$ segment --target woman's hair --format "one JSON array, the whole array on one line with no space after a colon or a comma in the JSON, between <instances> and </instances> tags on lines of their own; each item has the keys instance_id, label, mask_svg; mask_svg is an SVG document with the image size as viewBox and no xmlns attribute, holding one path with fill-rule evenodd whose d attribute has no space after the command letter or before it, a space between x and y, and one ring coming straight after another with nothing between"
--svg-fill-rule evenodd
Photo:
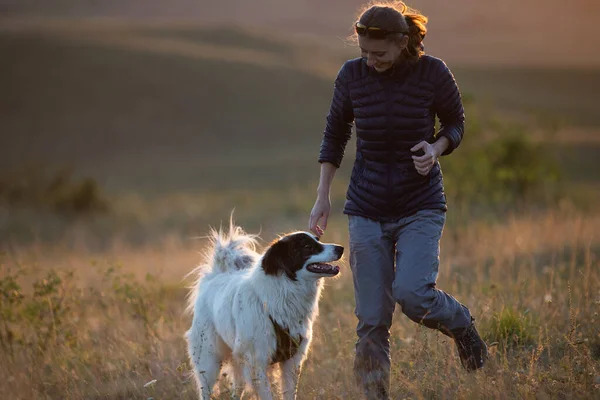
<instances>
[{"instance_id":1,"label":"woman's hair","mask_svg":"<svg viewBox=\"0 0 600 400\"><path fill-rule=\"evenodd\" d=\"M372 1L361 8L356 22L359 22L368 27L373 27L389 31L407 33L409 37L408 45L405 51L408 58L418 58L424 53L422 41L425 37L427 30L426 25L429 19L416 10L409 7L402 1ZM358 41L356 31L351 38L354 42ZM395 40L396 35L390 35L389 40Z\"/></svg>"}]
</instances>

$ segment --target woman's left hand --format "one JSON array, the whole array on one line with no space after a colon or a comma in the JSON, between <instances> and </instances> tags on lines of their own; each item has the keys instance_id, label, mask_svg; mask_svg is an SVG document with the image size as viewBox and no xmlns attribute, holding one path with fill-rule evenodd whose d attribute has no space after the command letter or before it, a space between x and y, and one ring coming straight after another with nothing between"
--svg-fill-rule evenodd
<instances>
[{"instance_id":1,"label":"woman's left hand","mask_svg":"<svg viewBox=\"0 0 600 400\"><path fill-rule=\"evenodd\" d=\"M412 158L416 169L419 174L425 176L429 174L435 163L439 155L437 153L435 147L426 141L422 141L410 149L413 153L422 150L421 156L413 155Z\"/></svg>"}]
</instances>

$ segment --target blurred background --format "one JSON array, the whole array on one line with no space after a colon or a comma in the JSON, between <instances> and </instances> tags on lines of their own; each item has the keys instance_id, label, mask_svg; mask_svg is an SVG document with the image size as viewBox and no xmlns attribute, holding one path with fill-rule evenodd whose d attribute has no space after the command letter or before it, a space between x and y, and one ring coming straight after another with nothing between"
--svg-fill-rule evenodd
<instances>
[{"instance_id":1,"label":"blurred background","mask_svg":"<svg viewBox=\"0 0 600 400\"><path fill-rule=\"evenodd\" d=\"M292 225L303 228L313 203L319 169L316 160L337 70L346 59L357 57L359 51L346 41L362 1L190 1L1 0L0 9L0 238L22 241L62 239L73 223L84 223L92 241L113 238L117 233L137 242L168 233L201 234L208 224L220 224L235 207L240 222L264 228L293 219ZM600 135L598 131L600 80L600 52L595 51L599 29L595 23L600 7L596 2L576 0L566 9L561 1L527 2L489 2L422 0L410 4L431 18L425 43L427 52L445 60L455 75L467 105L468 126L462 150L443 162L451 208L477 212L499 206L503 211L568 199L586 207L598 192ZM354 149L352 141L335 185L333 213L340 214Z\"/></svg>"},{"instance_id":2,"label":"blurred background","mask_svg":"<svg viewBox=\"0 0 600 400\"><path fill-rule=\"evenodd\" d=\"M197 398L189 373L184 334L191 320L183 312L192 269L201 262L209 227L228 223L230 215L250 233L260 233L259 247L286 231L305 229L315 198L319 174L318 153L336 74L343 62L360 54L347 40L362 1L356 0L168 0L0 0L0 363L0 397L15 399ZM466 107L466 133L459 150L441 160L449 208L441 249L440 286L469 306L492 353L488 367L475 376L463 374L448 340L397 315L392 332L393 373L392 398L597 398L600 388L600 335L597 330L600 307L600 54L599 1L531 1L417 0L408 4L430 17L425 51L444 60L455 75ZM339 278L326 281L312 352L300 380L299 399L358 399L351 372L356 325L352 280L346 257ZM332 210L324 240L347 245L347 219L341 214L356 147L353 136L331 191Z\"/></svg>"}]
</instances>

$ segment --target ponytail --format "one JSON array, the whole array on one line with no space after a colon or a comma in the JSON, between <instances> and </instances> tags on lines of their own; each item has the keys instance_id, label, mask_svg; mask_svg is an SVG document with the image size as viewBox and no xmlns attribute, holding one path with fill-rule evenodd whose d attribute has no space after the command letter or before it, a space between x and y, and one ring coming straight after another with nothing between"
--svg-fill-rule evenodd
<instances>
[{"instance_id":1,"label":"ponytail","mask_svg":"<svg viewBox=\"0 0 600 400\"><path fill-rule=\"evenodd\" d=\"M406 51L410 57L419 57L424 54L424 48L423 41L427 31L426 24L428 20L427 17L417 13L409 12L404 15L408 26L408 31L409 39Z\"/></svg>"}]
</instances>

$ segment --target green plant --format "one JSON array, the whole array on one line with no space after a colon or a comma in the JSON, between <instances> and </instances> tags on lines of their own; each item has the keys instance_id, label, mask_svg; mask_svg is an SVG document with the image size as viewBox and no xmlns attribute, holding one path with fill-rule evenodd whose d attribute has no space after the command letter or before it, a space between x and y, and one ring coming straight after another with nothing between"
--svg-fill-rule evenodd
<instances>
[{"instance_id":1,"label":"green plant","mask_svg":"<svg viewBox=\"0 0 600 400\"><path fill-rule=\"evenodd\" d=\"M488 343L496 342L503 346L510 348L521 346L525 346L534 344L533 330L534 326L532 319L527 313L522 312L509 308L503 308L500 312L493 314L484 331L484 335Z\"/></svg>"},{"instance_id":2,"label":"green plant","mask_svg":"<svg viewBox=\"0 0 600 400\"><path fill-rule=\"evenodd\" d=\"M133 320L138 320L145 329L145 333L148 338L159 338L159 334L155 328L156 323L160 318L161 312L164 308L163 304L158 299L160 291L156 287L157 282L153 275L147 273L145 279L145 284L135 279L131 273L124 273L120 264L107 269L104 276L104 280L111 286L116 296L115 297L118 302L127 305L125 309Z\"/></svg>"},{"instance_id":3,"label":"green plant","mask_svg":"<svg viewBox=\"0 0 600 400\"><path fill-rule=\"evenodd\" d=\"M542 204L552 204L558 199L561 170L553 152L548 151L546 143L534 138L531 129L514 123L482 120L475 108L471 111L473 121L468 121L464 140L456 153L449 157L441 159L448 195L459 203L470 206L485 205L486 207L523 205L529 203Z\"/></svg>"},{"instance_id":4,"label":"green plant","mask_svg":"<svg viewBox=\"0 0 600 400\"><path fill-rule=\"evenodd\" d=\"M109 201L102 191L97 181L91 178L84 178L76 179L73 175L73 170L69 168L46 171L41 168L31 167L0 175L0 202L10 207L25 207L48 210L62 214L81 215L105 212L109 210Z\"/></svg>"},{"instance_id":5,"label":"green plant","mask_svg":"<svg viewBox=\"0 0 600 400\"><path fill-rule=\"evenodd\" d=\"M17 280L22 271L13 272L9 270L6 276L0 279L0 318L2 322L0 325L0 345L3 351L13 357L15 352L15 342L16 334L14 331L14 325L20 317L18 311L23 301L24 297Z\"/></svg>"},{"instance_id":6,"label":"green plant","mask_svg":"<svg viewBox=\"0 0 600 400\"><path fill-rule=\"evenodd\" d=\"M64 271L60 274L53 270L49 271L43 278L35 280L32 284L32 291L25 292L17 280L25 273L21 268L14 271L5 271L4 275L0 280L0 316L2 320L0 327L0 344L5 352L13 359L19 346L33 349L41 355L50 347L50 342L61 343L67 345L73 344L74 333L72 327L68 324L73 304L72 288L70 284L74 274L69 271Z\"/></svg>"}]
</instances>

